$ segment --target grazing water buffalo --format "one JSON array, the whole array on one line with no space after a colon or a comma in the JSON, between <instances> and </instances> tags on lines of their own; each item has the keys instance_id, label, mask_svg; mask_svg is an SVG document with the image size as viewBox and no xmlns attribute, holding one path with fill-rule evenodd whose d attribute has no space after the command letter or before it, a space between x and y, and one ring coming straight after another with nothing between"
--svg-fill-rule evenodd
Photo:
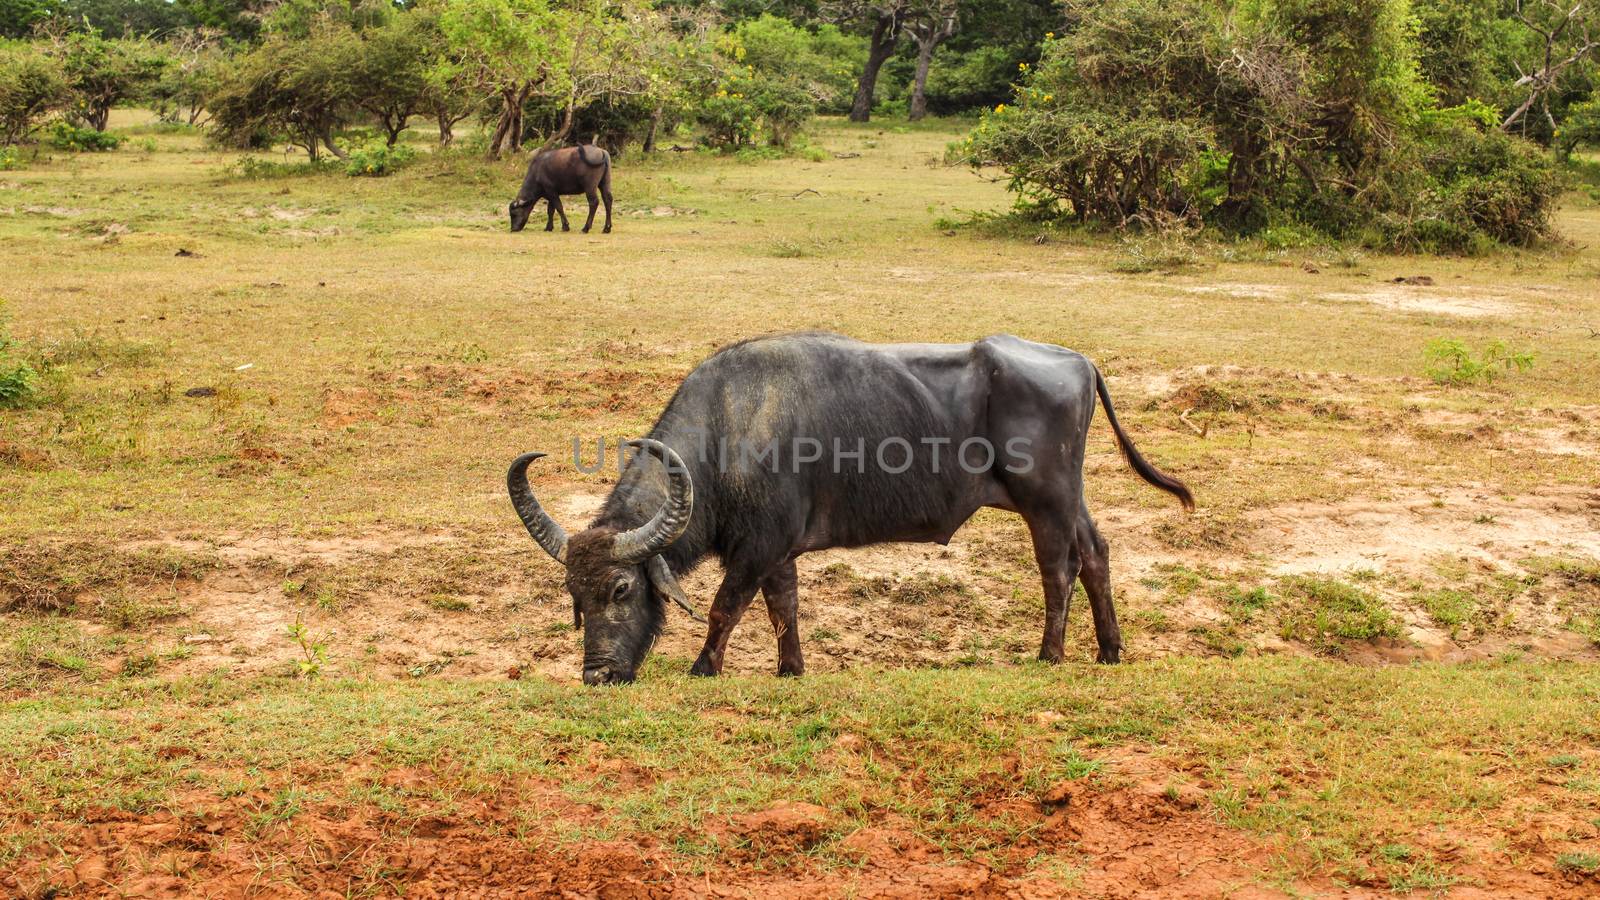
<instances>
[{"instance_id":1,"label":"grazing water buffalo","mask_svg":"<svg viewBox=\"0 0 1600 900\"><path fill-rule=\"evenodd\" d=\"M589 232L593 224L599 199L603 198L606 215L603 232L611 232L612 198L610 186L610 156L604 149L590 144L542 152L530 161L523 185L509 207L511 232L521 232L538 201L547 200L547 231L553 230L555 216L559 214L564 232L570 228L560 197L564 195L585 194L590 208L583 232Z\"/></svg>"},{"instance_id":2,"label":"grazing water buffalo","mask_svg":"<svg viewBox=\"0 0 1600 900\"><path fill-rule=\"evenodd\" d=\"M730 633L760 589L778 638L780 675L798 675L804 670L797 624L796 557L808 551L889 542L945 542L977 509L987 506L1019 512L1028 525L1043 580L1046 611L1040 658L1054 663L1062 659L1064 628L1074 581L1081 577L1092 611L1101 662L1117 663L1122 647L1109 584L1108 549L1085 505L1081 469L1097 395L1126 460L1141 478L1194 508L1188 487L1146 462L1118 423L1104 379L1088 358L1060 347L1000 335L969 344L868 345L839 335L812 333L753 339L717 352L688 375L647 437L641 440L591 527L570 537L536 501L525 470L542 453L526 453L510 465L508 487L513 505L534 540L564 566L576 624L584 629L583 680L590 684L631 681L662 627L667 599L692 612L676 579L713 554L726 572L710 611L707 639L691 673L718 675Z\"/></svg>"}]
</instances>

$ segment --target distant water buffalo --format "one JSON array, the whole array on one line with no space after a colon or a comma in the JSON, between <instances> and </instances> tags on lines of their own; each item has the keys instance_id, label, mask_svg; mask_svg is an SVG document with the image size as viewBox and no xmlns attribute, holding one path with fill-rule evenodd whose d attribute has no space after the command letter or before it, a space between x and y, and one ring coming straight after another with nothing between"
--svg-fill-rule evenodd
<instances>
[{"instance_id":1,"label":"distant water buffalo","mask_svg":"<svg viewBox=\"0 0 1600 900\"><path fill-rule=\"evenodd\" d=\"M606 213L603 233L611 233L612 197L610 186L610 156L604 149L592 144L543 152L535 156L530 162L524 182L517 196L509 205L511 232L521 232L540 199L547 201L547 231L553 230L555 216L559 214L564 232L570 228L560 197L564 195L586 194L589 207L588 217L582 231L588 233L593 224L599 200L603 198Z\"/></svg>"},{"instance_id":2,"label":"distant water buffalo","mask_svg":"<svg viewBox=\"0 0 1600 900\"><path fill-rule=\"evenodd\" d=\"M631 681L662 627L667 599L691 611L677 579L708 556L718 556L725 576L710 609L708 635L692 674L719 674L730 632L760 589L778 639L780 676L802 673L795 558L808 551L889 542L945 542L980 507L1018 511L1027 523L1043 581L1045 620L1040 659L1061 661L1068 602L1080 576L1093 614L1100 663L1118 663L1122 646L1110 590L1108 549L1085 505L1082 476L1087 433L1098 399L1127 462L1142 479L1194 507L1188 487L1146 462L1118 422L1105 381L1091 360L1064 348L1001 335L966 344L869 345L839 335L812 333L754 339L717 352L690 373L631 459L590 527L570 537L536 501L525 471L541 452L519 456L507 472L511 503L534 540L566 568L565 583L584 634L583 680L590 684Z\"/></svg>"}]
</instances>

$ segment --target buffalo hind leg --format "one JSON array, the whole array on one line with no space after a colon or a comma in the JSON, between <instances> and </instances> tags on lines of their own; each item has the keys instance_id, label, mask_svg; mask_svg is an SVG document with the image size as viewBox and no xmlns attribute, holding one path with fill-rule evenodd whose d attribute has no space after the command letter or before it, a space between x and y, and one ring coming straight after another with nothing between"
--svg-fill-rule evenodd
<instances>
[{"instance_id":1,"label":"buffalo hind leg","mask_svg":"<svg viewBox=\"0 0 1600 900\"><path fill-rule=\"evenodd\" d=\"M1059 663L1064 657L1064 637L1069 605L1081 562L1075 533L1075 517L1036 513L1026 516L1042 578L1045 603L1045 623L1039 658L1047 663Z\"/></svg>"},{"instance_id":2,"label":"buffalo hind leg","mask_svg":"<svg viewBox=\"0 0 1600 900\"><path fill-rule=\"evenodd\" d=\"M790 558L762 581L761 588L778 644L778 676L798 676L803 674L804 666L798 630L798 587L795 561Z\"/></svg>"},{"instance_id":3,"label":"buffalo hind leg","mask_svg":"<svg viewBox=\"0 0 1600 900\"><path fill-rule=\"evenodd\" d=\"M691 669L691 674L698 676L715 676L721 673L727 643L732 630L748 608L756 593L757 585L755 580L737 577L731 573L724 578L719 588L707 617L708 627L705 644L699 656Z\"/></svg>"},{"instance_id":4,"label":"buffalo hind leg","mask_svg":"<svg viewBox=\"0 0 1600 900\"><path fill-rule=\"evenodd\" d=\"M586 197L588 204L588 213L586 222L582 229L582 233L589 233L592 227L599 203L599 199L595 190L592 188L586 192Z\"/></svg>"},{"instance_id":5,"label":"buffalo hind leg","mask_svg":"<svg viewBox=\"0 0 1600 900\"><path fill-rule=\"evenodd\" d=\"M551 195L549 202L555 213L560 217L562 225L562 231L566 232L570 231L570 227L568 219L565 212L563 203L558 195ZM548 226L546 230L551 230Z\"/></svg>"},{"instance_id":6,"label":"buffalo hind leg","mask_svg":"<svg viewBox=\"0 0 1600 900\"><path fill-rule=\"evenodd\" d=\"M547 224L545 230L547 233L553 231L555 218L559 200L553 197L546 198L547 206Z\"/></svg>"},{"instance_id":7,"label":"buffalo hind leg","mask_svg":"<svg viewBox=\"0 0 1600 900\"><path fill-rule=\"evenodd\" d=\"M609 167L600 184L600 190L605 210L605 219L603 233L610 233L612 229L612 211L613 199L610 186Z\"/></svg>"},{"instance_id":8,"label":"buffalo hind leg","mask_svg":"<svg viewBox=\"0 0 1600 900\"><path fill-rule=\"evenodd\" d=\"M1099 532L1087 509L1082 508L1077 526L1076 537L1078 555L1081 560L1080 576L1092 613L1098 647L1097 662L1111 665L1120 662L1122 642L1113 602L1110 584L1108 544Z\"/></svg>"}]
</instances>

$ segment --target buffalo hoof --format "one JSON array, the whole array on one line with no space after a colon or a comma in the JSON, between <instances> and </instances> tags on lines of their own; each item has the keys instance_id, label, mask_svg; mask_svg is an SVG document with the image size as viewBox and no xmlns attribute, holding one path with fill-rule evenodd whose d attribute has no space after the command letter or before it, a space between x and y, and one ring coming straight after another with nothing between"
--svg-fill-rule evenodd
<instances>
[{"instance_id":1,"label":"buffalo hoof","mask_svg":"<svg viewBox=\"0 0 1600 900\"><path fill-rule=\"evenodd\" d=\"M605 226L603 229L603 233L607 234L611 233L612 230L610 226Z\"/></svg>"},{"instance_id":2,"label":"buffalo hoof","mask_svg":"<svg viewBox=\"0 0 1600 900\"><path fill-rule=\"evenodd\" d=\"M790 667L780 666L777 673L778 677L799 677L803 675L803 667Z\"/></svg>"},{"instance_id":3,"label":"buffalo hoof","mask_svg":"<svg viewBox=\"0 0 1600 900\"><path fill-rule=\"evenodd\" d=\"M548 226L543 230L548 233L554 231L553 226Z\"/></svg>"},{"instance_id":4,"label":"buffalo hoof","mask_svg":"<svg viewBox=\"0 0 1600 900\"><path fill-rule=\"evenodd\" d=\"M1099 650L1096 659L1096 663L1112 665L1120 663L1120 647L1104 647Z\"/></svg>"},{"instance_id":5,"label":"buffalo hoof","mask_svg":"<svg viewBox=\"0 0 1600 900\"><path fill-rule=\"evenodd\" d=\"M1062 662L1063 658L1063 652L1059 649L1052 650L1042 648L1037 658L1042 662L1050 664L1058 664Z\"/></svg>"},{"instance_id":6,"label":"buffalo hoof","mask_svg":"<svg viewBox=\"0 0 1600 900\"><path fill-rule=\"evenodd\" d=\"M564 232L570 232L570 227L564 225L561 230Z\"/></svg>"},{"instance_id":7,"label":"buffalo hoof","mask_svg":"<svg viewBox=\"0 0 1600 900\"><path fill-rule=\"evenodd\" d=\"M716 677L719 673L709 662L702 658L697 660L690 670L691 676L704 677Z\"/></svg>"}]
</instances>

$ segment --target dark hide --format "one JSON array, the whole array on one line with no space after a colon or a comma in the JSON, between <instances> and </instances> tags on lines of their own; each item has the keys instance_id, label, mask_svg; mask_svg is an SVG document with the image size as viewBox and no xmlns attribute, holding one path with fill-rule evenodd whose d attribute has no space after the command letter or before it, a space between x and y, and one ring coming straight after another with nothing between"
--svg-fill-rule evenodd
<instances>
[{"instance_id":1,"label":"dark hide","mask_svg":"<svg viewBox=\"0 0 1600 900\"><path fill-rule=\"evenodd\" d=\"M547 231L553 230L555 216L560 215L563 231L569 231L570 227L560 198L564 195L586 195L589 207L587 220L582 230L586 233L591 229L600 199L604 201L606 215L603 232L611 232L612 198L610 183L610 157L606 151L591 144L547 151L536 155L530 163L521 189L509 207L511 232L521 232L539 200L547 200Z\"/></svg>"},{"instance_id":2,"label":"dark hide","mask_svg":"<svg viewBox=\"0 0 1600 900\"><path fill-rule=\"evenodd\" d=\"M831 334L796 334L751 340L720 351L690 372L649 435L678 454L692 479L694 503L686 531L659 554L671 575L600 561L612 536L642 524L663 507L668 479L662 463L648 455L632 458L591 527L570 540L567 584L585 626L585 681L630 681L662 623L662 591L708 556L719 557L725 575L711 608L706 643L691 672L704 676L720 673L728 636L760 589L779 640L779 675L799 675L803 669L797 624L796 557L808 551L889 542L946 542L977 509L987 506L1019 512L1028 525L1043 580L1046 614L1040 658L1054 663L1062 658L1067 608L1075 579L1082 579L1091 609L1102 663L1118 662L1122 644L1110 593L1107 547L1084 503L1082 468L1087 433L1098 398L1129 465L1145 480L1193 508L1189 489L1147 463L1117 422L1104 381L1089 359L1060 347L1000 335L969 344L870 345ZM959 447L969 438L983 438L996 452L991 464L975 449L958 461ZM794 447L795 437L820 441L822 459L803 463L811 449ZM846 452L865 446L864 460L841 456L835 469L834 441ZM776 457L760 457L759 450L776 441Z\"/></svg>"}]
</instances>

